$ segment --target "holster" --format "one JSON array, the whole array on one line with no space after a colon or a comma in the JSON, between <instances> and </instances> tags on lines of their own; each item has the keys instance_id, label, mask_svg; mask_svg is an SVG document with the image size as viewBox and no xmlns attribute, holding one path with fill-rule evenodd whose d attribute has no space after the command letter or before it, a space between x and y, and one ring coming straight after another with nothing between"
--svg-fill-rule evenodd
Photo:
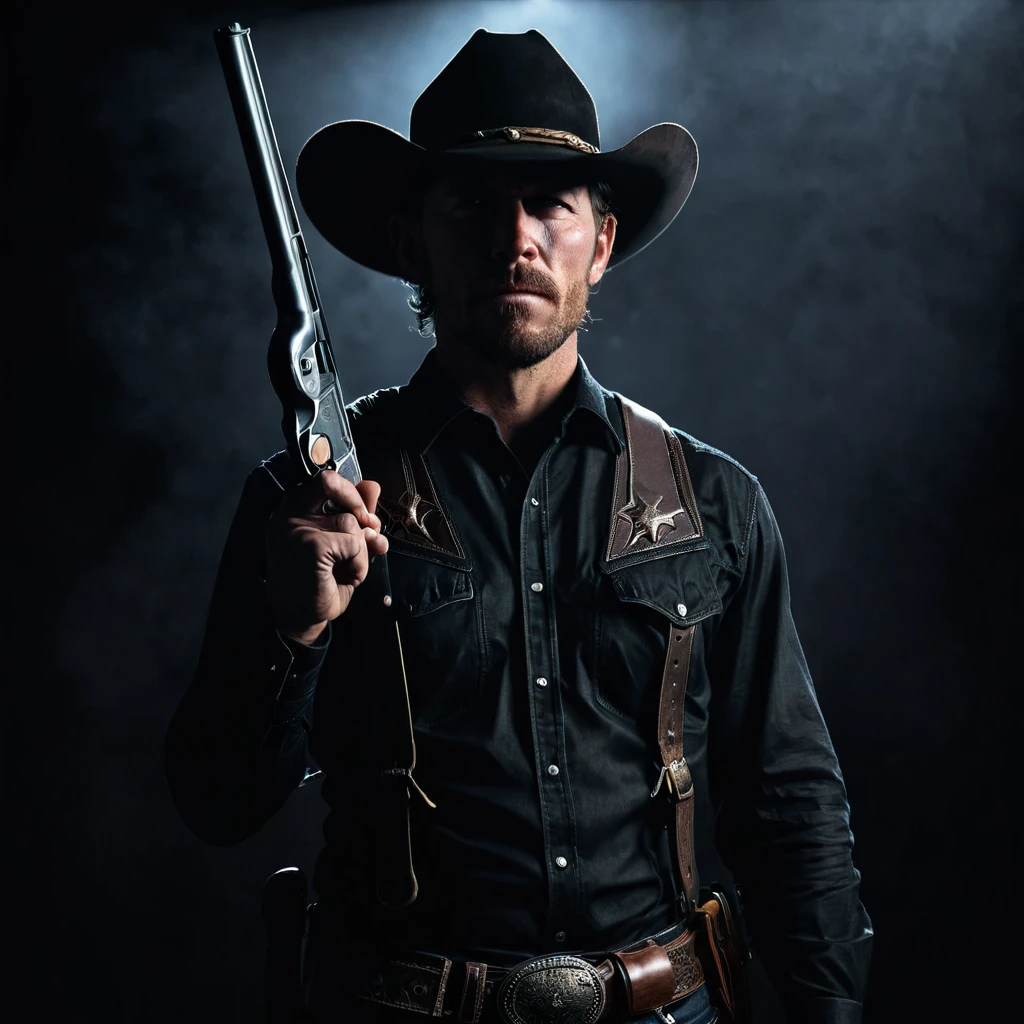
<instances>
[{"instance_id":1,"label":"holster","mask_svg":"<svg viewBox=\"0 0 1024 1024\"><path fill-rule=\"evenodd\" d=\"M747 1024L751 1019L751 1007L746 966L750 956L740 923L734 916L726 896L716 887L701 890L699 902L693 913L692 926L696 933L695 950L703 968L711 1000L719 1009L719 1024Z\"/></svg>"},{"instance_id":2,"label":"holster","mask_svg":"<svg viewBox=\"0 0 1024 1024\"><path fill-rule=\"evenodd\" d=\"M303 977L308 918L307 893L308 888L306 874L296 867L288 867L273 873L265 883L262 901L262 913L267 933L267 947L264 976L265 1024L290 1024L311 1019L307 1012Z\"/></svg>"}]
</instances>

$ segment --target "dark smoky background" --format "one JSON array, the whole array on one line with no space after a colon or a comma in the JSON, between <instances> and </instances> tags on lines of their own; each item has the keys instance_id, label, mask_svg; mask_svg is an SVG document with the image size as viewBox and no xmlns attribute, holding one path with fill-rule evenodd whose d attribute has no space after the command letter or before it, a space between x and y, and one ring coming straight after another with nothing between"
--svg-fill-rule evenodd
<instances>
[{"instance_id":1,"label":"dark smoky background","mask_svg":"<svg viewBox=\"0 0 1024 1024\"><path fill-rule=\"evenodd\" d=\"M692 198L664 237L604 280L581 349L596 377L740 460L763 480L787 542L795 616L849 787L864 898L878 933L867 1020L947 1019L969 1005L985 1014L1006 948L989 948L1018 861L1016 797L1009 784L1019 641L1022 127L1022 7L989 0L789 3L434 2L327 5L239 2L64 10L22 5L7 29L6 137L8 506L22 524L8 533L5 851L5 960L15 968L0 1000L0 1017L14 1021L250 1021L259 1019L263 938L258 906L263 878L285 864L312 866L323 812L315 786L302 790L257 837L227 851L201 844L176 817L162 775L164 729L193 667L220 548L247 470L283 443L263 360L274 316L265 246L211 34L233 19L249 26L288 169L305 139L326 122L358 116L407 131L410 103L476 28L545 31L593 91L606 150L663 119L685 123L700 145L701 165ZM400 284L350 263L305 227L349 397L408 380L424 353ZM777 1019L771 996L758 987L763 1022Z\"/></svg>"}]
</instances>

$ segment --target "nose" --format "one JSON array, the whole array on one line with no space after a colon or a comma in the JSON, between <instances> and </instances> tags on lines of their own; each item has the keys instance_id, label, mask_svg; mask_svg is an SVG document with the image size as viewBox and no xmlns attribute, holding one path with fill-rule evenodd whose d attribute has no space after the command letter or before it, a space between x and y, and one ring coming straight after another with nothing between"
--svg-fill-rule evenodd
<instances>
[{"instance_id":1,"label":"nose","mask_svg":"<svg viewBox=\"0 0 1024 1024\"><path fill-rule=\"evenodd\" d=\"M534 260L539 254L534 231L537 223L529 214L519 198L504 206L501 212L495 219L495 225L492 239L491 258L511 267L521 260Z\"/></svg>"}]
</instances>

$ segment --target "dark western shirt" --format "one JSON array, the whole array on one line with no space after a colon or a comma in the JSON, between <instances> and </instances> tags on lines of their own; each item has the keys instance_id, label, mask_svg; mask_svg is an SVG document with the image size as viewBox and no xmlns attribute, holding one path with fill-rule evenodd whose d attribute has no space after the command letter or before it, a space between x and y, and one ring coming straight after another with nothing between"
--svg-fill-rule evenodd
<instances>
[{"instance_id":1,"label":"dark western shirt","mask_svg":"<svg viewBox=\"0 0 1024 1024\"><path fill-rule=\"evenodd\" d=\"M363 825L374 810L358 782L375 655L362 641L357 599L312 648L281 639L265 607L263 578L265 523L282 498L280 458L255 470L248 480L225 548L197 673L172 723L167 749L169 779L183 816L201 837L232 844L257 831L301 781L312 756L326 774L322 792L330 810L315 880L320 899L359 940L505 964L552 951L614 949L663 928L679 917L679 892L669 800L650 796L658 780L657 707L669 625L697 625L685 707L684 750L702 800L696 826L699 843L713 844L741 888L753 944L795 1019L859 1021L870 948L870 923L860 903L845 788L792 619L783 546L771 509L756 478L728 457L679 431L707 544L611 571L603 561L609 535L615 460L625 441L620 407L580 363L533 458L522 460L504 443L493 421L466 404L429 355L407 387L375 393L349 408L364 475L374 479L375 453L397 443L428 468L440 507L418 509L424 527L447 514L461 553L441 555L394 538L387 562L402 635L418 756L416 779L437 807L413 800L413 853L421 894L408 909L380 911L372 897L373 853Z\"/></svg>"}]
</instances>

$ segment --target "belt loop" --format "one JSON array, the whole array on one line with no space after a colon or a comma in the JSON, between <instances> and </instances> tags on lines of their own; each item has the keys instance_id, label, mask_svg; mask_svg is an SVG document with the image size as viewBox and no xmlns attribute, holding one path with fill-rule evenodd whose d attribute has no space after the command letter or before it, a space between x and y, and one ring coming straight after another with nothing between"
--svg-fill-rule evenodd
<instances>
[{"instance_id":1,"label":"belt loop","mask_svg":"<svg viewBox=\"0 0 1024 1024\"><path fill-rule=\"evenodd\" d=\"M485 992L485 986L487 971L487 964L472 962L468 962L464 965L465 973L462 995L458 1011L457 1020L469 1024L477 1024L480 1019Z\"/></svg>"}]
</instances>

